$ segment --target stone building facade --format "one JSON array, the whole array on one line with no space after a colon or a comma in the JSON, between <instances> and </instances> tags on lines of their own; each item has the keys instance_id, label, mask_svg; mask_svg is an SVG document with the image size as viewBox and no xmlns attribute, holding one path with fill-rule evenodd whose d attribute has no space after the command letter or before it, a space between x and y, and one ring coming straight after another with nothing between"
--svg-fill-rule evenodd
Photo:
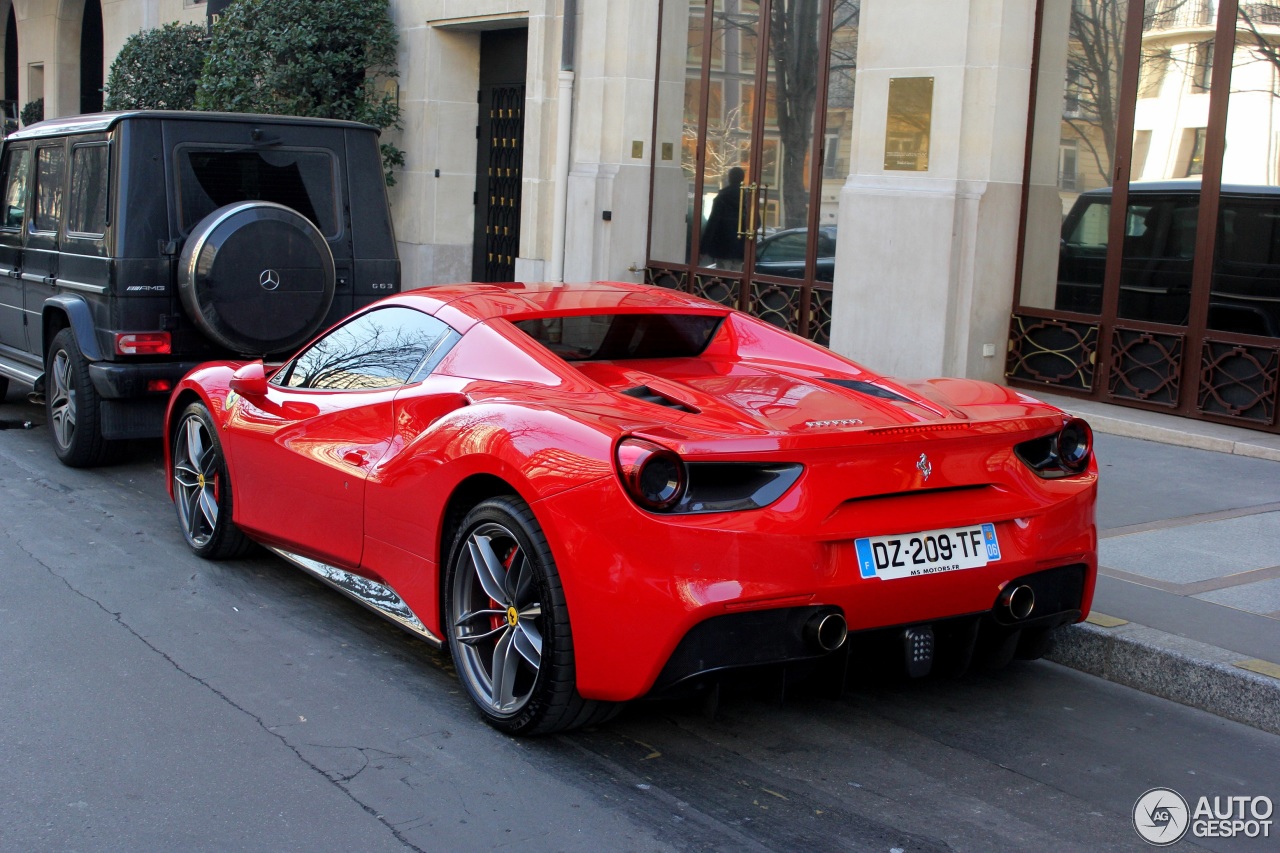
<instances>
[{"instance_id":1,"label":"stone building facade","mask_svg":"<svg viewBox=\"0 0 1280 853\"><path fill-rule=\"evenodd\" d=\"M1235 148L1261 151L1249 181L1268 186L1280 179L1280 137L1245 118L1270 113L1279 68L1252 61L1280 39L1280 8L1235 0L521 0L390 0L400 39L398 94L405 126L390 135L407 157L390 195L407 287L463 280L631 280L676 286L745 308L886 372L907 376L945 374L1016 383L1275 430L1280 331L1263 325L1214 329L1214 306L1225 299L1214 277L1212 241L1199 245L1190 312L1172 324L1124 314L1124 208L1103 215L1098 307L1063 305L1058 290L1062 220L1083 190L1149 179L1170 163L1206 184L1201 233L1216 226L1232 66L1253 91L1231 122ZM0 0L6 31L5 96L23 102L43 96L49 118L92 108L91 87L129 34L170 21L202 21L203 0ZM713 202L730 184L739 246L723 258L708 253ZM1161 357L1141 349L1144 340L1181 355L1152 368L1164 373L1149 382L1129 362ZM1204 352L1224 342L1246 353L1242 362L1203 362ZM1206 401L1230 384L1250 389L1222 406ZM1111 51L1105 68L1087 65L1101 45ZM1280 273L1255 298L1280 297ZM1141 383L1181 387L1178 394L1157 396ZM100 52L84 43L100 31ZM97 78L82 67L98 60Z\"/></svg>"}]
</instances>

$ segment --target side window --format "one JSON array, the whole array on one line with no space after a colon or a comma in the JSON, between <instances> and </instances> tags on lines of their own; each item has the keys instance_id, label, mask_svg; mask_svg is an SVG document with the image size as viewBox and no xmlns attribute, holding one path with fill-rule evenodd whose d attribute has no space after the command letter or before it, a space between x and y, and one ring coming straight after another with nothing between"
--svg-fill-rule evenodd
<instances>
[{"instance_id":1,"label":"side window","mask_svg":"<svg viewBox=\"0 0 1280 853\"><path fill-rule=\"evenodd\" d=\"M1067 221L1068 233L1063 236L1068 246L1084 249L1105 251L1108 241L1108 224L1110 212L1110 201L1088 201L1082 210L1072 212ZM1132 217L1129 222L1130 229L1136 226Z\"/></svg>"},{"instance_id":2,"label":"side window","mask_svg":"<svg viewBox=\"0 0 1280 853\"><path fill-rule=\"evenodd\" d=\"M27 200L29 175L30 149L24 148L11 148L5 153L3 170L4 174L4 189L5 207L0 227L9 228L21 228Z\"/></svg>"},{"instance_id":3,"label":"side window","mask_svg":"<svg viewBox=\"0 0 1280 853\"><path fill-rule=\"evenodd\" d=\"M388 307L366 313L342 325L311 345L284 368L273 382L286 387L337 390L362 390L392 387L408 383L421 363L450 335L451 329L444 323L422 312L402 307Z\"/></svg>"},{"instance_id":4,"label":"side window","mask_svg":"<svg viewBox=\"0 0 1280 853\"><path fill-rule=\"evenodd\" d=\"M36 191L36 207L32 224L33 231L56 232L60 223L63 204L63 183L65 159L65 149L60 145L56 147L41 147L37 149Z\"/></svg>"},{"instance_id":5,"label":"side window","mask_svg":"<svg viewBox=\"0 0 1280 853\"><path fill-rule=\"evenodd\" d=\"M105 143L75 145L72 150L70 203L68 221L68 232L98 236L105 232L107 220L109 146Z\"/></svg>"}]
</instances>

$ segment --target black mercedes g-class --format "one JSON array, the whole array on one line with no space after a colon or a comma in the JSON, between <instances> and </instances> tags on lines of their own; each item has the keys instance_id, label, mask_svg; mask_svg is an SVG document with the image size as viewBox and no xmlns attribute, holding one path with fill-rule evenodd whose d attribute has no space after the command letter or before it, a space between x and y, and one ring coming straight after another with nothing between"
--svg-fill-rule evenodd
<instances>
[{"instance_id":1,"label":"black mercedes g-class","mask_svg":"<svg viewBox=\"0 0 1280 853\"><path fill-rule=\"evenodd\" d=\"M292 350L351 311L400 289L400 269L386 194L376 129L359 123L318 119L220 113L136 111L93 114L41 122L4 138L0 161L4 205L0 212L0 398L12 378L44 396L55 451L62 462L78 468L101 464L122 439L160 437L167 394L182 375L201 361L232 356L263 357Z\"/></svg>"}]
</instances>

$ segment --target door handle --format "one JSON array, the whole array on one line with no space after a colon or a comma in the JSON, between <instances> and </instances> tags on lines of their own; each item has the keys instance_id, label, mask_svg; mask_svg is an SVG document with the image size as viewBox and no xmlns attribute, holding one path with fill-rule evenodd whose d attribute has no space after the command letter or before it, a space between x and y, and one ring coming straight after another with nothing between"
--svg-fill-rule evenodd
<instances>
[{"instance_id":1,"label":"door handle","mask_svg":"<svg viewBox=\"0 0 1280 853\"><path fill-rule=\"evenodd\" d=\"M359 467L363 467L368 461L369 455L367 451L358 449L354 450L349 450L344 453L342 458L348 464Z\"/></svg>"}]
</instances>

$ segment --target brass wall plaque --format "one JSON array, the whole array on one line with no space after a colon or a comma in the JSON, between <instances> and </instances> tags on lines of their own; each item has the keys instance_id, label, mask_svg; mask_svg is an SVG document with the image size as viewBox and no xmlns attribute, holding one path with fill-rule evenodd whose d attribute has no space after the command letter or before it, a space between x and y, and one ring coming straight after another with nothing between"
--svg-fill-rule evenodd
<instances>
[{"instance_id":1,"label":"brass wall plaque","mask_svg":"<svg viewBox=\"0 0 1280 853\"><path fill-rule=\"evenodd\" d=\"M643 141L632 141L631 156L635 159L643 159L644 144Z\"/></svg>"},{"instance_id":2,"label":"brass wall plaque","mask_svg":"<svg viewBox=\"0 0 1280 853\"><path fill-rule=\"evenodd\" d=\"M930 77L890 78L886 127L884 169L889 170L924 172L928 170L934 78Z\"/></svg>"},{"instance_id":3,"label":"brass wall plaque","mask_svg":"<svg viewBox=\"0 0 1280 853\"><path fill-rule=\"evenodd\" d=\"M663 142L661 149L661 158L665 161L670 161L673 159L674 149L673 143L669 142Z\"/></svg>"}]
</instances>

